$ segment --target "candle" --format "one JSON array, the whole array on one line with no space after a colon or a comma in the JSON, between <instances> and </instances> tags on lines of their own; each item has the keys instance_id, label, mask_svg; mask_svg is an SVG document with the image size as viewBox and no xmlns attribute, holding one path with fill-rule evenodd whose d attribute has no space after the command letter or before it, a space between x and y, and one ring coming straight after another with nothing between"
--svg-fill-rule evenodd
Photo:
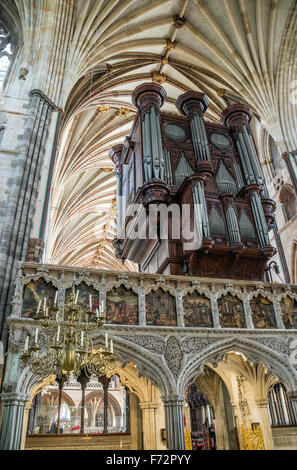
<instances>
[{"instance_id":1,"label":"candle","mask_svg":"<svg viewBox=\"0 0 297 470\"><path fill-rule=\"evenodd\" d=\"M97 308L96 310L96 316L98 319L99 316L99 312Z\"/></svg>"},{"instance_id":2,"label":"candle","mask_svg":"<svg viewBox=\"0 0 297 470\"><path fill-rule=\"evenodd\" d=\"M45 311L45 315L47 318L48 314L48 306Z\"/></svg>"},{"instance_id":3,"label":"candle","mask_svg":"<svg viewBox=\"0 0 297 470\"><path fill-rule=\"evenodd\" d=\"M76 294L75 301L75 305L77 303L79 292L79 291L78 289Z\"/></svg>"},{"instance_id":4,"label":"candle","mask_svg":"<svg viewBox=\"0 0 297 470\"><path fill-rule=\"evenodd\" d=\"M43 310L45 311L46 310L46 306L47 300L45 296L44 301L44 306Z\"/></svg>"},{"instance_id":5,"label":"candle","mask_svg":"<svg viewBox=\"0 0 297 470\"><path fill-rule=\"evenodd\" d=\"M28 352L29 340L29 336L27 336L25 342L24 349L24 353Z\"/></svg>"},{"instance_id":6,"label":"candle","mask_svg":"<svg viewBox=\"0 0 297 470\"><path fill-rule=\"evenodd\" d=\"M105 333L105 346L108 350L108 333Z\"/></svg>"},{"instance_id":7,"label":"candle","mask_svg":"<svg viewBox=\"0 0 297 470\"><path fill-rule=\"evenodd\" d=\"M60 338L60 325L58 325L57 334L57 344L59 342Z\"/></svg>"},{"instance_id":8,"label":"candle","mask_svg":"<svg viewBox=\"0 0 297 470\"><path fill-rule=\"evenodd\" d=\"M37 344L38 340L38 328L36 328L35 335L35 344Z\"/></svg>"},{"instance_id":9,"label":"candle","mask_svg":"<svg viewBox=\"0 0 297 470\"><path fill-rule=\"evenodd\" d=\"M112 354L114 352L113 347L113 340L111 340L110 343L110 350Z\"/></svg>"},{"instance_id":10,"label":"candle","mask_svg":"<svg viewBox=\"0 0 297 470\"><path fill-rule=\"evenodd\" d=\"M41 307L41 303L42 303L40 299L37 310L37 315L39 312Z\"/></svg>"},{"instance_id":11,"label":"candle","mask_svg":"<svg viewBox=\"0 0 297 470\"><path fill-rule=\"evenodd\" d=\"M92 296L93 295L89 294L89 304L91 310L92 308Z\"/></svg>"},{"instance_id":12,"label":"candle","mask_svg":"<svg viewBox=\"0 0 297 470\"><path fill-rule=\"evenodd\" d=\"M58 290L56 290L54 303L55 307L57 304Z\"/></svg>"},{"instance_id":13,"label":"candle","mask_svg":"<svg viewBox=\"0 0 297 470\"><path fill-rule=\"evenodd\" d=\"M84 333L82 330L81 335L81 348L83 345Z\"/></svg>"}]
</instances>

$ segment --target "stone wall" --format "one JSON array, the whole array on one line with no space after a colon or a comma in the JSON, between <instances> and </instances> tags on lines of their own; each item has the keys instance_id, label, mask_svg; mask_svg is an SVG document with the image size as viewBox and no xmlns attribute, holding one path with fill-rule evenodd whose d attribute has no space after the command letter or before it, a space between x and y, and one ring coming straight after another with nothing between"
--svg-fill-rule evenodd
<instances>
[{"instance_id":1,"label":"stone wall","mask_svg":"<svg viewBox=\"0 0 297 470\"><path fill-rule=\"evenodd\" d=\"M276 427L272 428L272 434L274 442L275 448L275 450L296 450L297 448L297 427L293 426L288 426L286 427Z\"/></svg>"}]
</instances>

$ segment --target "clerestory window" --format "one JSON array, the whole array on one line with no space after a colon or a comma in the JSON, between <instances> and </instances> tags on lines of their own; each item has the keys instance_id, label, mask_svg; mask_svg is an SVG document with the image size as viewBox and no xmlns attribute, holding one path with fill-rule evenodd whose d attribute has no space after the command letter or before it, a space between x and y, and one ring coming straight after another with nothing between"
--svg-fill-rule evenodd
<instances>
[{"instance_id":1,"label":"clerestory window","mask_svg":"<svg viewBox=\"0 0 297 470\"><path fill-rule=\"evenodd\" d=\"M12 49L11 36L10 34L2 22L0 20L0 91L3 87L11 61L12 57Z\"/></svg>"}]
</instances>

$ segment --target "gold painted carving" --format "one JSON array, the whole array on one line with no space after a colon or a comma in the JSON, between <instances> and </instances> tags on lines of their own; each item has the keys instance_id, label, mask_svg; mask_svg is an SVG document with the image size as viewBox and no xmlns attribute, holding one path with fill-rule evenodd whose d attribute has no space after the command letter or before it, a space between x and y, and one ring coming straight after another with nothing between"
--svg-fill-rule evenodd
<instances>
[{"instance_id":1,"label":"gold painted carving","mask_svg":"<svg viewBox=\"0 0 297 470\"><path fill-rule=\"evenodd\" d=\"M167 46L166 44L166 49L172 51L170 50L174 50L176 47L176 43L177 45L176 41L170 41L169 38L166 42Z\"/></svg>"},{"instance_id":2,"label":"gold painted carving","mask_svg":"<svg viewBox=\"0 0 297 470\"><path fill-rule=\"evenodd\" d=\"M157 72L153 72L152 75L152 80L153 82L158 84L161 85L166 82L167 78L166 74Z\"/></svg>"},{"instance_id":3,"label":"gold painted carving","mask_svg":"<svg viewBox=\"0 0 297 470\"><path fill-rule=\"evenodd\" d=\"M175 15L173 19L174 21L174 26L179 29L183 27L185 23L185 17L180 17L179 15Z\"/></svg>"},{"instance_id":4,"label":"gold painted carving","mask_svg":"<svg viewBox=\"0 0 297 470\"><path fill-rule=\"evenodd\" d=\"M117 114L117 115L121 117L125 117L129 116L130 112L131 111L127 108L122 107L118 109Z\"/></svg>"},{"instance_id":5,"label":"gold painted carving","mask_svg":"<svg viewBox=\"0 0 297 470\"><path fill-rule=\"evenodd\" d=\"M241 430L242 436L243 450L265 450L262 431L260 425L258 424L259 425L254 425L254 427L249 428L242 425Z\"/></svg>"},{"instance_id":6,"label":"gold painted carving","mask_svg":"<svg viewBox=\"0 0 297 470\"><path fill-rule=\"evenodd\" d=\"M109 106L99 106L98 108L98 112L102 113L106 113L110 108Z\"/></svg>"}]
</instances>

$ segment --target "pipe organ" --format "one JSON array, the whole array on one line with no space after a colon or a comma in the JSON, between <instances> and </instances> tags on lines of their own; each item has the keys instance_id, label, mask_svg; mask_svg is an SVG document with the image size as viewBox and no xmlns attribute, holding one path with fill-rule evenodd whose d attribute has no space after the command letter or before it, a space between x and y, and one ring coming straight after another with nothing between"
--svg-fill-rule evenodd
<instances>
[{"instance_id":1,"label":"pipe organ","mask_svg":"<svg viewBox=\"0 0 297 470\"><path fill-rule=\"evenodd\" d=\"M125 138L123 144L113 147L109 154L116 166L117 184L117 237L113 243L118 257L123 260L128 259L138 263L142 272L153 273L255 280L263 280L267 262L277 251L270 245L269 232L274 226L275 203L268 198L249 124L253 114L251 109L245 104L234 104L223 111L220 124L207 122L203 117L210 103L205 94L192 91L185 93L178 98L176 106L180 113L175 115L162 112L161 108L166 99L166 91L156 83L144 83L135 89L132 96L133 102L138 109L130 136ZM151 236L152 219L156 221L155 236Z\"/></svg>"}]
</instances>

